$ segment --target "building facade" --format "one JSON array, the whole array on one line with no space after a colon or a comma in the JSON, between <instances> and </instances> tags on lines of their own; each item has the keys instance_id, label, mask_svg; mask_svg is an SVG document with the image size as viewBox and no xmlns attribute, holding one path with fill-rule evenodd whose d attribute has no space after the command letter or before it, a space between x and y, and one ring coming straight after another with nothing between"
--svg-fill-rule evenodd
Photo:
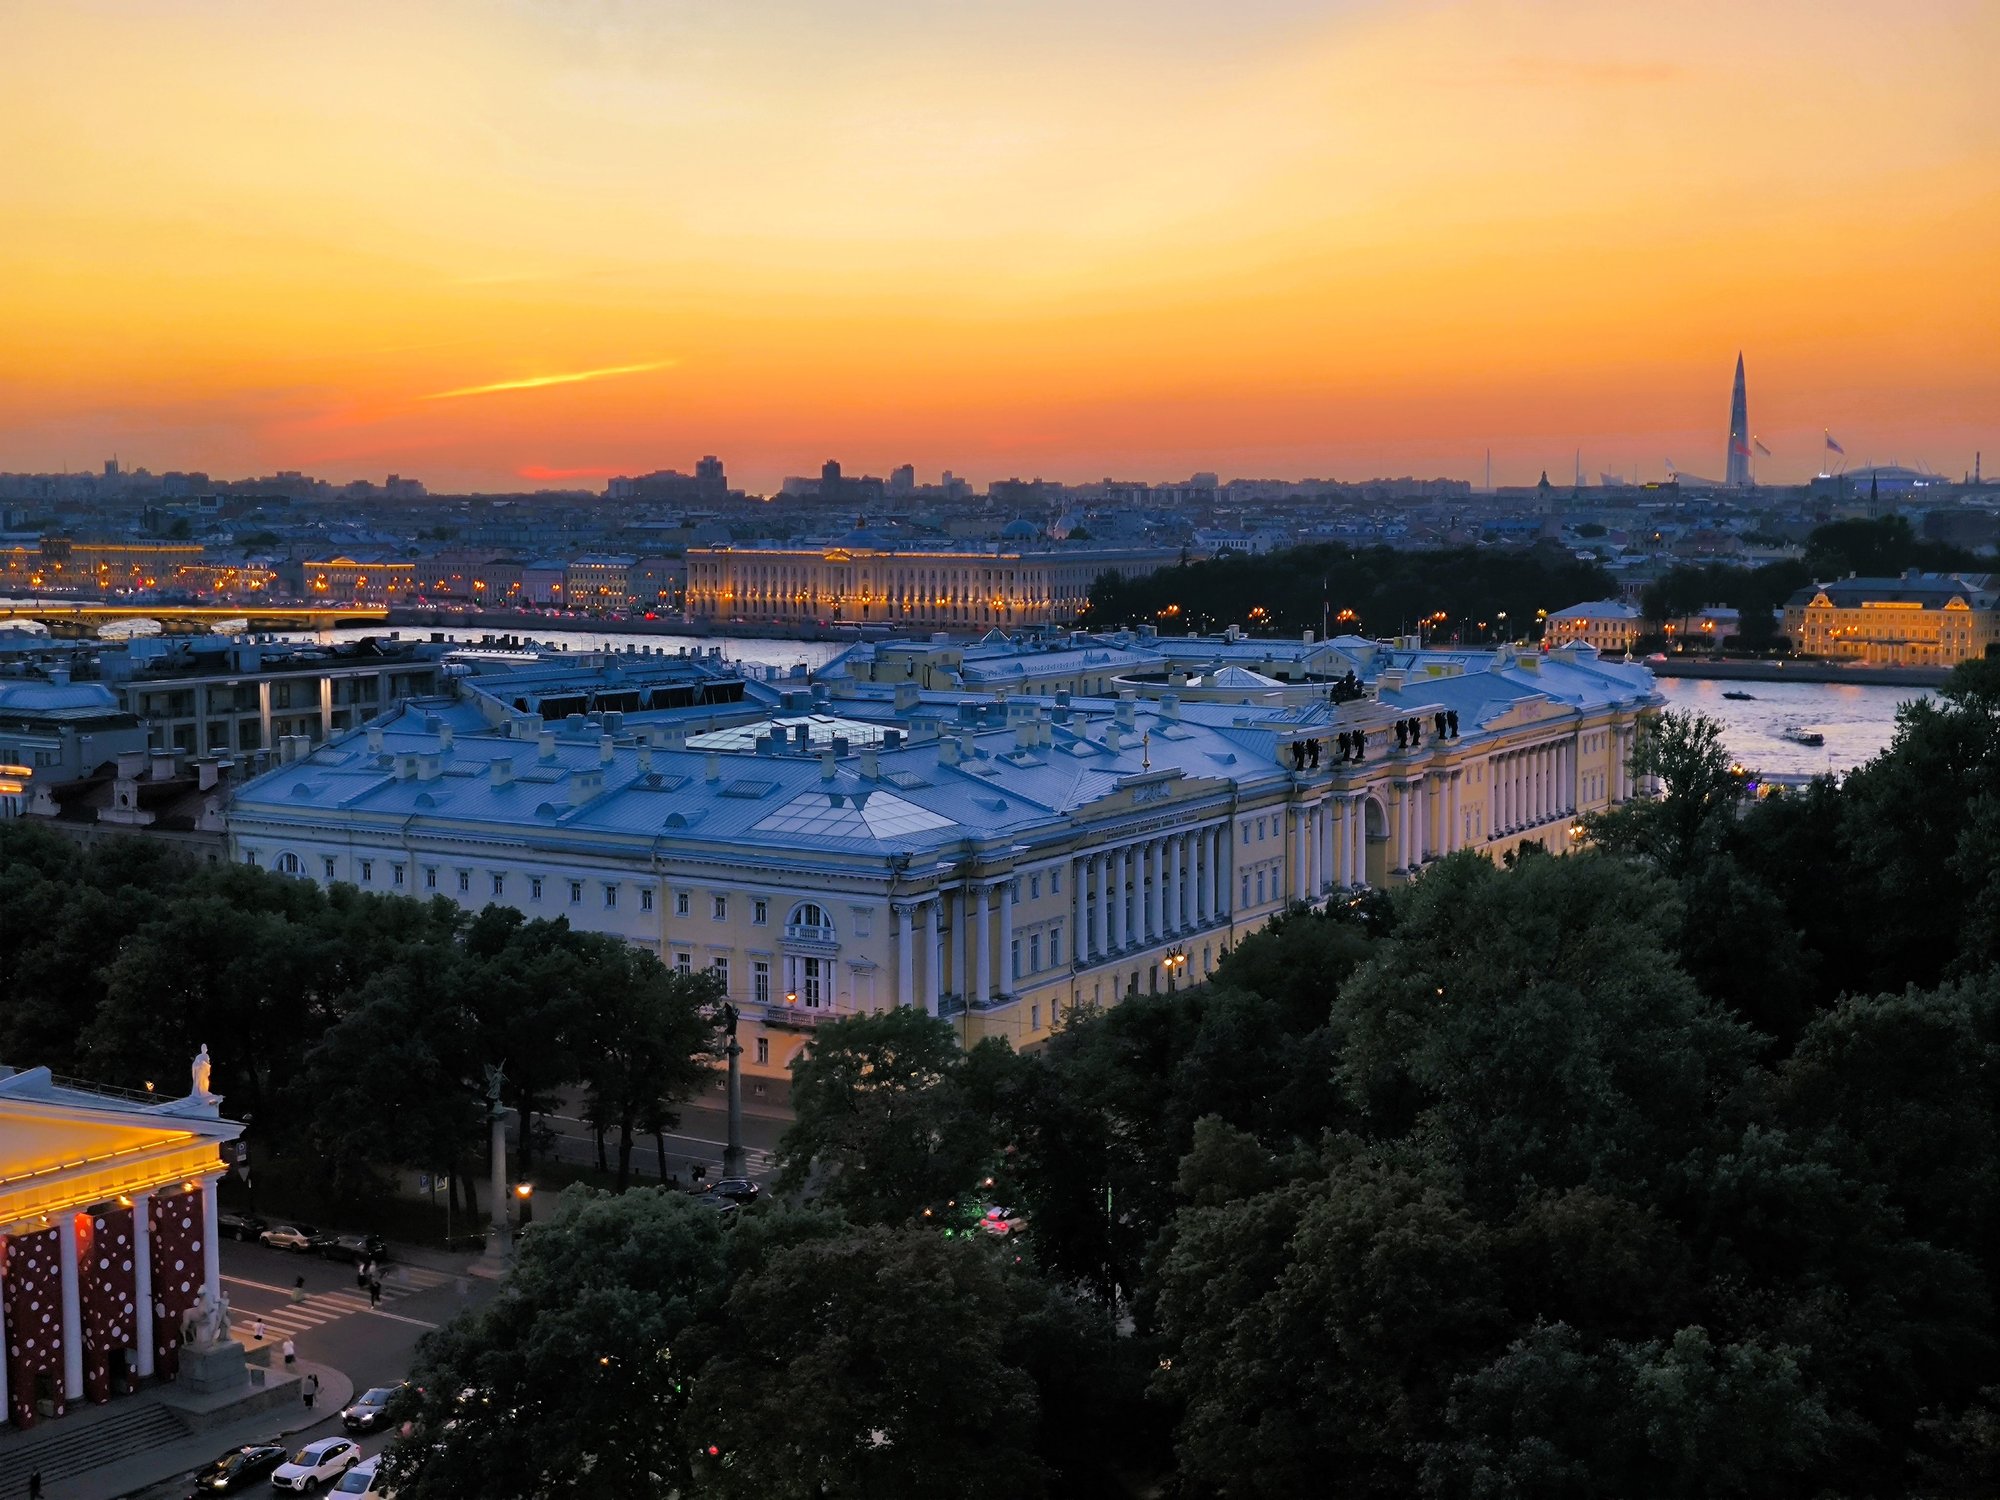
<instances>
[{"instance_id":1,"label":"building facade","mask_svg":"<svg viewBox=\"0 0 2000 1500\"><path fill-rule=\"evenodd\" d=\"M1295 702L1189 701L1171 687L1171 664L1109 697L948 692L853 679L727 704L661 714L579 714L556 721L459 699L410 706L396 720L341 737L241 788L229 810L231 857L301 878L483 907L492 902L625 937L682 970L713 969L745 1013L745 1066L757 1079L777 1078L816 1026L836 1016L909 1004L956 1019L967 1042L992 1034L1033 1045L1070 1010L1202 979L1232 945L1290 906L1411 879L1426 863L1466 847L1497 857L1527 841L1567 848L1577 816L1627 799L1631 736L1655 698L1649 674L1575 646L1544 655L1409 652L1354 642L1343 658L1367 687L1337 704L1315 683Z\"/></svg>"},{"instance_id":2,"label":"building facade","mask_svg":"<svg viewBox=\"0 0 2000 1500\"><path fill-rule=\"evenodd\" d=\"M1130 577L1151 573L1178 561L1178 552L1148 549L1051 550L1043 552L897 551L864 544L825 548L690 548L687 555L687 610L691 618L711 621L864 623L966 630L1068 624L1079 618L1095 580L1107 571Z\"/></svg>"},{"instance_id":3,"label":"building facade","mask_svg":"<svg viewBox=\"0 0 2000 1500\"><path fill-rule=\"evenodd\" d=\"M1621 654L1632 649L1643 629L1641 610L1619 599L1574 605L1551 613L1545 619L1545 638L1552 646L1580 642L1606 654Z\"/></svg>"},{"instance_id":4,"label":"building facade","mask_svg":"<svg viewBox=\"0 0 2000 1500\"><path fill-rule=\"evenodd\" d=\"M1795 650L1804 655L1886 666L1948 667L1983 657L2000 641L2000 594L1991 575L1926 574L1913 571L1896 578L1854 578L1810 586L1793 595L1785 607L1785 628Z\"/></svg>"}]
</instances>

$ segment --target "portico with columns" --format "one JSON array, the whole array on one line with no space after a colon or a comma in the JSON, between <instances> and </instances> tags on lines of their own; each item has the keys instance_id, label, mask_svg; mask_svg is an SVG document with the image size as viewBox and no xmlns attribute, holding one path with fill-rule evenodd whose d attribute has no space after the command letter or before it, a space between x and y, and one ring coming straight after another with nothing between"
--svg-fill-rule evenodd
<instances>
[{"instance_id":1,"label":"portico with columns","mask_svg":"<svg viewBox=\"0 0 2000 1500\"><path fill-rule=\"evenodd\" d=\"M145 1379L176 1373L183 1320L205 1294L212 1306L221 1299L215 1187L225 1169L222 1150L244 1127L220 1116L221 1099L208 1091L205 1048L189 1095L176 1099L55 1079L46 1068L0 1069L0 1350L0 1407L17 1428L62 1415L79 1401L103 1403Z\"/></svg>"}]
</instances>

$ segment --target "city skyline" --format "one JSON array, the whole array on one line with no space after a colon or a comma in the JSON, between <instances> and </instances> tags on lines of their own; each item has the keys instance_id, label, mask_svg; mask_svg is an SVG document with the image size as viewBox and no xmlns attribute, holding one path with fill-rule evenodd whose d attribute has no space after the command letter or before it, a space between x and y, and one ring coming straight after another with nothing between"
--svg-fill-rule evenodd
<instances>
[{"instance_id":1,"label":"city skyline","mask_svg":"<svg viewBox=\"0 0 2000 1500\"><path fill-rule=\"evenodd\" d=\"M1669 457L1709 471L1718 391L1739 347L1758 368L1759 479L1795 483L1819 469L1830 429L1854 458L1968 469L2000 404L1999 298L1982 262L2000 218L2000 127L1981 109L1976 66L2000 41L2000 16L1971 3L1917 6L1886 31L1868 6L1681 7L1663 17L1586 8L1268 4L934 9L915 20L881 6L664 13L633 6L356 8L335 25L227 5L16 7L0 25L24 83L0 102L0 137L16 143L0 272L0 470L83 469L121 452L159 469L419 474L437 490L584 485L720 452L737 484L761 493L837 454L851 469L1044 478L1439 475L1517 485L1571 466L1656 477Z\"/></svg>"}]
</instances>

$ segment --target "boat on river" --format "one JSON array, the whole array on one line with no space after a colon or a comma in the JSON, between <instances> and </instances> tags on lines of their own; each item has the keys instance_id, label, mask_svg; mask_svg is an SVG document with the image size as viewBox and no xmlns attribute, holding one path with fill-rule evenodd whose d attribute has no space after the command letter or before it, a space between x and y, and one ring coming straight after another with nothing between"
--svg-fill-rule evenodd
<instances>
[{"instance_id":1,"label":"boat on river","mask_svg":"<svg viewBox=\"0 0 2000 1500\"><path fill-rule=\"evenodd\" d=\"M1825 746L1825 737L1823 733L1799 727L1785 729L1781 737L1786 740L1800 745L1815 748Z\"/></svg>"},{"instance_id":2,"label":"boat on river","mask_svg":"<svg viewBox=\"0 0 2000 1500\"><path fill-rule=\"evenodd\" d=\"M1741 701L1754 701L1754 695L1747 692L1732 690L1727 690L1721 695L1726 699Z\"/></svg>"}]
</instances>

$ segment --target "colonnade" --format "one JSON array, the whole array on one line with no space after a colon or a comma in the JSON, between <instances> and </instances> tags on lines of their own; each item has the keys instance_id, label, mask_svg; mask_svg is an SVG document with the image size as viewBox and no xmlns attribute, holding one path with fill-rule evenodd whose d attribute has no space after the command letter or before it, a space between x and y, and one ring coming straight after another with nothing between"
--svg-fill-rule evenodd
<instances>
[{"instance_id":1,"label":"colonnade","mask_svg":"<svg viewBox=\"0 0 2000 1500\"><path fill-rule=\"evenodd\" d=\"M1491 756L1490 826L1497 836L1536 827L1574 815L1577 807L1576 784L1577 777L1575 741L1564 740L1554 744L1504 752ZM1623 753L1617 759L1619 787L1611 800L1623 800ZM1626 731L1615 731L1621 748L1625 742Z\"/></svg>"}]
</instances>

